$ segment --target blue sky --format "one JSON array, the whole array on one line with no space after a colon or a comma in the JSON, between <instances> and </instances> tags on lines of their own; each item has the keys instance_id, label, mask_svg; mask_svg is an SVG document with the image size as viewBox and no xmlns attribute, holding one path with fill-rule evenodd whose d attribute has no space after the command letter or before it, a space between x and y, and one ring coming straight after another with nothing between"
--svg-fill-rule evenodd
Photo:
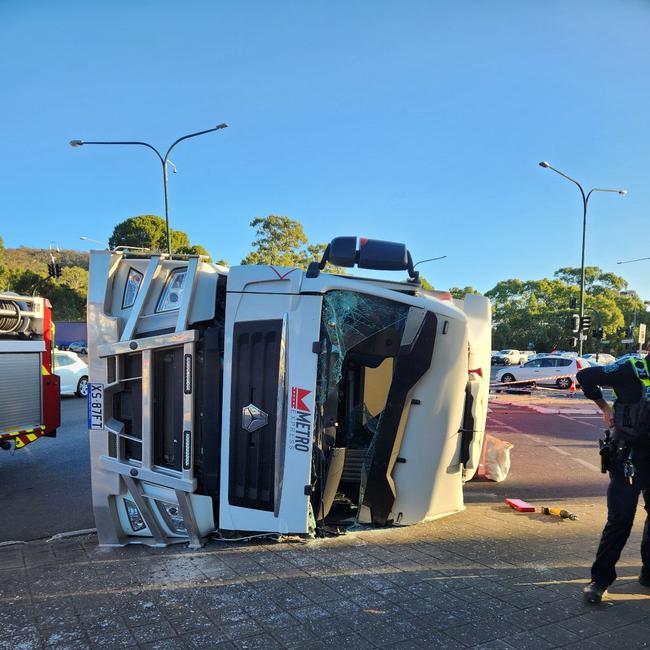
<instances>
[{"instance_id":1,"label":"blue sky","mask_svg":"<svg viewBox=\"0 0 650 650\"><path fill-rule=\"evenodd\" d=\"M217 257L236 262L248 252L254 234L248 225L253 217L280 214L301 220L313 242L349 234L407 242L415 259L447 254L447 259L421 268L436 288L471 285L486 291L500 279L548 277L557 267L580 264L581 204L577 188L536 164L544 158L589 186L628 188L629 196L595 195L590 210L587 262L624 275L643 297L650 300L650 262L618 266L615 261L648 255L650 89L650 2L640 0L523 2L519 0L263 2L185 1L96 2L0 0L0 74L4 89L0 112L0 233L8 245L84 247L80 234L104 240L118 221L140 213L163 213L161 170L151 151L134 147L68 147L69 139L139 139L163 147L181 135L226 121L231 128L180 144L172 158L179 172L170 179L171 226L185 231Z\"/></svg>"}]
</instances>

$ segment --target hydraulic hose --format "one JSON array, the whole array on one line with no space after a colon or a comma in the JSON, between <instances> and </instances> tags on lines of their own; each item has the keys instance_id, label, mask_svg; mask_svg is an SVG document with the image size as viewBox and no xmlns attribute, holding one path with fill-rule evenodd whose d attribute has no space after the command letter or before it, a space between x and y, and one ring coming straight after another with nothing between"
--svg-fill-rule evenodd
<instances>
[{"instance_id":1,"label":"hydraulic hose","mask_svg":"<svg viewBox=\"0 0 650 650\"><path fill-rule=\"evenodd\" d=\"M24 322L24 317L18 304L12 301L0 301L0 334L8 334L16 331L20 329Z\"/></svg>"}]
</instances>

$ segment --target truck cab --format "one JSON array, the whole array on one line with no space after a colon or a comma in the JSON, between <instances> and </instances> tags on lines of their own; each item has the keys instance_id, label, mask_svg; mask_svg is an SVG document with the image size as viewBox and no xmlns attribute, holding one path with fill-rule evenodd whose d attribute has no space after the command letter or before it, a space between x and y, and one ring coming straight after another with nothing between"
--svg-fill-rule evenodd
<instances>
[{"instance_id":1,"label":"truck cab","mask_svg":"<svg viewBox=\"0 0 650 650\"><path fill-rule=\"evenodd\" d=\"M305 269L270 266L219 267L196 256L139 255L126 252L92 251L89 294L89 422L92 463L93 502L101 545L118 545L135 542L157 545L186 541L198 546L213 530L308 535L316 528L343 530L354 522L376 526L411 524L462 510L462 485L478 467L486 416L490 357L490 304L484 297L469 295L459 302L446 293L423 291L405 245L346 237L333 239L322 260ZM401 282L324 273L327 263L340 267L408 271L409 280Z\"/></svg>"}]
</instances>

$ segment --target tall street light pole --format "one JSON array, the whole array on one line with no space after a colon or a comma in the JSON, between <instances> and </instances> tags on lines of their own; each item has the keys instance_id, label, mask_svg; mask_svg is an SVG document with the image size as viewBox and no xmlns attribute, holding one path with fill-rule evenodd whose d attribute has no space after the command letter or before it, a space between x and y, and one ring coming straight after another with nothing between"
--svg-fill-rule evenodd
<instances>
[{"instance_id":1,"label":"tall street light pole","mask_svg":"<svg viewBox=\"0 0 650 650\"><path fill-rule=\"evenodd\" d=\"M650 257L642 257L644 258L639 258L630 260L622 261L617 261L617 264L626 264L641 261L650 260Z\"/></svg>"},{"instance_id":2,"label":"tall street light pole","mask_svg":"<svg viewBox=\"0 0 650 650\"><path fill-rule=\"evenodd\" d=\"M215 127L183 136L174 141L163 156L154 146L146 142L134 141L95 141L73 140L68 144L73 147L79 147L85 145L134 145L147 147L153 151L161 162L163 174L164 198L166 230L167 250L168 254L172 255L169 217L168 194L168 174L167 167L168 163L173 165L169 159L169 155L176 145L185 140L228 127L227 123L221 123Z\"/></svg>"},{"instance_id":3,"label":"tall street light pole","mask_svg":"<svg viewBox=\"0 0 650 650\"><path fill-rule=\"evenodd\" d=\"M587 215L589 199L594 192L603 192L616 193L622 196L627 195L627 190L619 189L593 188L586 193L581 184L576 180L559 170L550 165L546 160L539 163L542 168L549 169L575 184L579 188L583 203L583 219L582 240L581 263L580 302L579 303L580 326L579 339L579 355L582 356L583 348L583 339L582 324L584 315L585 271L585 259L586 237Z\"/></svg>"}]
</instances>

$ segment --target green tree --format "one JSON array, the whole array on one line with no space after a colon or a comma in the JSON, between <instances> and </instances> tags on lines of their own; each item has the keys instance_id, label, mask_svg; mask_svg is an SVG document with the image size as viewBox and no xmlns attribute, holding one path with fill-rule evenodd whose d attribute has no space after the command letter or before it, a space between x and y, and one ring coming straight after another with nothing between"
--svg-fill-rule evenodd
<instances>
[{"instance_id":1,"label":"green tree","mask_svg":"<svg viewBox=\"0 0 650 650\"><path fill-rule=\"evenodd\" d=\"M3 238L0 235L0 291L3 291L7 289L8 273L7 269L5 265L5 251Z\"/></svg>"},{"instance_id":2,"label":"green tree","mask_svg":"<svg viewBox=\"0 0 650 650\"><path fill-rule=\"evenodd\" d=\"M419 278L420 283L423 289L431 291L435 290L432 284L422 275L420 275Z\"/></svg>"},{"instance_id":3,"label":"green tree","mask_svg":"<svg viewBox=\"0 0 650 650\"><path fill-rule=\"evenodd\" d=\"M628 287L627 281L623 278L612 273L603 272L599 267L593 266L585 266L585 292L590 293L606 290L622 291ZM581 269L578 267L564 267L556 271L553 276L570 285L579 286L581 278Z\"/></svg>"},{"instance_id":4,"label":"green tree","mask_svg":"<svg viewBox=\"0 0 650 650\"><path fill-rule=\"evenodd\" d=\"M569 306L578 300L579 294L580 269L565 268L557 270L553 279L532 280L526 281L515 279L503 280L487 293L493 304L493 338L495 347L518 347L524 349L531 346L540 351L567 348L567 340L572 334L569 329L569 317L578 310ZM585 299L586 313L593 315L593 326L584 346L585 352L594 351L599 343L591 336L599 323L603 326L607 343L604 348L619 353L624 349L620 341L625 335L625 326L631 323L635 309L637 313L637 323L644 322L645 314L642 302L634 292L621 293L622 288L627 287L627 282L623 278L612 273L606 273L597 267L587 267L585 275L586 295Z\"/></svg>"},{"instance_id":5,"label":"green tree","mask_svg":"<svg viewBox=\"0 0 650 650\"><path fill-rule=\"evenodd\" d=\"M52 279L45 273L28 269L12 269L9 274L8 285L9 289L21 295L38 295L48 298L52 304L54 320L85 320L88 279L88 271L81 267L62 267L61 272L61 278Z\"/></svg>"},{"instance_id":6,"label":"green tree","mask_svg":"<svg viewBox=\"0 0 650 650\"><path fill-rule=\"evenodd\" d=\"M203 246L196 244L192 245L184 246L178 248L175 252L179 254L188 255L201 255L207 258L207 261L212 261L211 257L207 250Z\"/></svg>"},{"instance_id":7,"label":"green tree","mask_svg":"<svg viewBox=\"0 0 650 650\"><path fill-rule=\"evenodd\" d=\"M457 299L463 299L467 294L482 295L479 291L470 286L467 286L463 288L454 287L449 290L453 297Z\"/></svg>"},{"instance_id":8,"label":"green tree","mask_svg":"<svg viewBox=\"0 0 650 650\"><path fill-rule=\"evenodd\" d=\"M156 215L141 215L131 217L116 225L108 242L111 249L120 246L134 246L146 248L156 252L166 252L167 248L165 220ZM170 229L172 251L176 252L190 247L190 242L186 233L182 231L177 231Z\"/></svg>"},{"instance_id":9,"label":"green tree","mask_svg":"<svg viewBox=\"0 0 650 650\"><path fill-rule=\"evenodd\" d=\"M265 218L257 217L251 221L250 226L256 229L256 238L252 243L254 249L242 260L241 264L259 264L285 266L305 267L312 261L319 259L325 247L323 244L310 244L301 223L286 216L271 215Z\"/></svg>"}]
</instances>

